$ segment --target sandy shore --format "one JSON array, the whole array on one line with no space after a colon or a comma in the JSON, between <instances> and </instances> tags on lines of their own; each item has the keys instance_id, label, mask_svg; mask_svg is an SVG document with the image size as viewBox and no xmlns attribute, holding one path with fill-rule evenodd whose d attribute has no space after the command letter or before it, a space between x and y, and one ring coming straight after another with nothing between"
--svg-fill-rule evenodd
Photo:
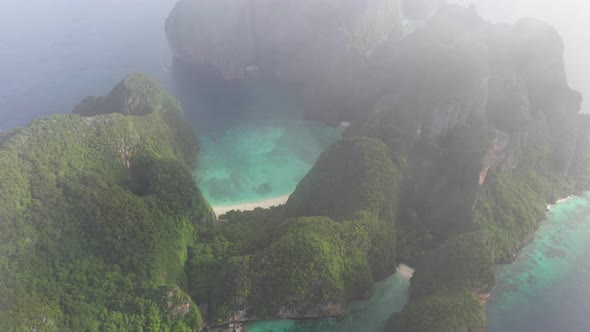
<instances>
[{"instance_id":1,"label":"sandy shore","mask_svg":"<svg viewBox=\"0 0 590 332\"><path fill-rule=\"evenodd\" d=\"M554 206L559 204L562 203L566 202L571 199L575 198L578 196L571 195L570 196L558 200L553 204L547 205L547 211L550 211Z\"/></svg>"},{"instance_id":2,"label":"sandy shore","mask_svg":"<svg viewBox=\"0 0 590 332\"><path fill-rule=\"evenodd\" d=\"M415 271L413 268L405 264L401 263L398 267L396 271L396 273L398 273L402 276L408 279L410 279L413 275Z\"/></svg>"},{"instance_id":3,"label":"sandy shore","mask_svg":"<svg viewBox=\"0 0 590 332\"><path fill-rule=\"evenodd\" d=\"M275 206L282 205L286 203L290 195L287 195L269 199L256 202L239 204L222 206L214 206L213 209L217 217L222 215L229 211L233 210L250 211L256 208L269 208Z\"/></svg>"}]
</instances>

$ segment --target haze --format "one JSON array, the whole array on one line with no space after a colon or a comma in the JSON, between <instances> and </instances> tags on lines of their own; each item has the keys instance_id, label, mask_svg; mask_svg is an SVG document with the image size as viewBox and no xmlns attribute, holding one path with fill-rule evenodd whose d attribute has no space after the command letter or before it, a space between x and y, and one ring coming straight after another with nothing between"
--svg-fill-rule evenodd
<instances>
[{"instance_id":1,"label":"haze","mask_svg":"<svg viewBox=\"0 0 590 332\"><path fill-rule=\"evenodd\" d=\"M480 15L485 18L497 22L512 23L523 17L531 17L541 19L555 26L562 35L565 45L565 60L570 84L573 88L582 92L586 100L590 99L590 68L586 59L590 59L590 46L588 46L588 18L590 14L590 5L581 0L460 0L452 0L452 2L464 5L475 4ZM583 102L583 112L590 113L590 107L588 102Z\"/></svg>"}]
</instances>

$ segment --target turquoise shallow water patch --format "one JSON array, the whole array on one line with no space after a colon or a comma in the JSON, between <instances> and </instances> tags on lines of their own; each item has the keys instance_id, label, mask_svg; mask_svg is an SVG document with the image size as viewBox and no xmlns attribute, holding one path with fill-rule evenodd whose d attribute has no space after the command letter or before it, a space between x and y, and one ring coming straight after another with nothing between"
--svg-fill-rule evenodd
<instances>
[{"instance_id":1,"label":"turquoise shallow water patch","mask_svg":"<svg viewBox=\"0 0 590 332\"><path fill-rule=\"evenodd\" d=\"M305 110L299 106L289 87L275 81L268 81L260 79L247 79L243 81L220 81L211 79L200 81L181 81L175 90L185 109L189 120L197 132L200 144L199 163L193 174L205 196L212 206L230 205L254 202L291 194L299 182L311 168L320 154L330 145L340 139L340 132L336 129L325 126L317 122L304 119Z\"/></svg>"},{"instance_id":2,"label":"turquoise shallow water patch","mask_svg":"<svg viewBox=\"0 0 590 332\"><path fill-rule=\"evenodd\" d=\"M582 197L570 199L553 207L537 232L534 241L524 249L514 263L497 267L497 286L491 297L487 308L488 320L487 331L497 332L510 331L590 331L590 266L590 194Z\"/></svg>"},{"instance_id":3,"label":"turquoise shallow water patch","mask_svg":"<svg viewBox=\"0 0 590 332\"><path fill-rule=\"evenodd\" d=\"M345 319L339 320L332 318L313 320L287 320L267 321L252 323L247 326L247 332L342 332L377 332L382 330L387 320L392 313L400 312L406 304L408 300L410 283L408 279L398 274L395 274L382 281L375 283L373 294L369 300L352 302L346 309L348 313Z\"/></svg>"},{"instance_id":4,"label":"turquoise shallow water patch","mask_svg":"<svg viewBox=\"0 0 590 332\"><path fill-rule=\"evenodd\" d=\"M254 117L248 122L226 131L217 137L205 136L201 138L202 149L199 166L194 173L198 183L212 206L253 202L290 194L313 165L321 152L330 144L338 140L340 134L334 129L325 127L317 123L287 116L279 122L274 119L265 119L263 114Z\"/></svg>"}]
</instances>

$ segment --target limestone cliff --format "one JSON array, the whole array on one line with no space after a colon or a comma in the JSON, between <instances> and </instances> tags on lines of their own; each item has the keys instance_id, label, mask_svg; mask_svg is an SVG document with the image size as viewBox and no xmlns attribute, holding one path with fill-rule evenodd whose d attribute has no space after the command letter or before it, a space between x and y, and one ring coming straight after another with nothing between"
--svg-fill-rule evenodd
<instances>
[{"instance_id":1,"label":"limestone cliff","mask_svg":"<svg viewBox=\"0 0 590 332\"><path fill-rule=\"evenodd\" d=\"M317 1L313 0L284 1L280 0L214 0L201 1L181 0L177 4L166 21L166 32L174 55L183 61L197 65L211 66L220 70L226 79L243 78L248 70L255 70L293 84L304 101L310 115L336 125L358 113L375 93L374 88L366 80L370 56L379 46L401 38L402 32L402 17L401 0L338 1L332 0Z\"/></svg>"}]
</instances>

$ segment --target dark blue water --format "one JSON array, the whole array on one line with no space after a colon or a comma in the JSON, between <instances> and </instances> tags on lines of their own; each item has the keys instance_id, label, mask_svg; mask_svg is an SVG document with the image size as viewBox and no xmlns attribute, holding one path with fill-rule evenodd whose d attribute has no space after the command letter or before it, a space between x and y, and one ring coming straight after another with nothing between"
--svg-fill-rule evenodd
<instances>
[{"instance_id":1,"label":"dark blue water","mask_svg":"<svg viewBox=\"0 0 590 332\"><path fill-rule=\"evenodd\" d=\"M25 125L35 118L49 114L70 112L75 104L88 95L103 95L130 72L137 71L144 72L158 79L167 87L171 86L169 75L163 70L161 63L170 64L170 57L164 33L164 21L175 0L20 0L0 2L0 131Z\"/></svg>"}]
</instances>

